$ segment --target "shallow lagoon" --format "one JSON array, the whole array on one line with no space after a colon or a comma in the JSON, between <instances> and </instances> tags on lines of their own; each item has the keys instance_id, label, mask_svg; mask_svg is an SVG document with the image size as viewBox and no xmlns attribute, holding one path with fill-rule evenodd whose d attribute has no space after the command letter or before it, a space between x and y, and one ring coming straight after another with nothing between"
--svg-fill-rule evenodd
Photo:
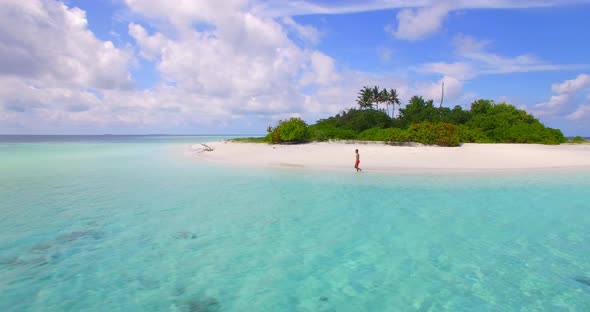
<instances>
[{"instance_id":1,"label":"shallow lagoon","mask_svg":"<svg viewBox=\"0 0 590 312\"><path fill-rule=\"evenodd\" d=\"M96 140L92 138L43 142L0 143L0 311L403 311L489 311L590 310L590 229L589 172L545 172L477 175L393 175L320 172L286 169L229 168L202 162L188 151L190 143L210 141L212 137L132 137Z\"/></svg>"}]
</instances>

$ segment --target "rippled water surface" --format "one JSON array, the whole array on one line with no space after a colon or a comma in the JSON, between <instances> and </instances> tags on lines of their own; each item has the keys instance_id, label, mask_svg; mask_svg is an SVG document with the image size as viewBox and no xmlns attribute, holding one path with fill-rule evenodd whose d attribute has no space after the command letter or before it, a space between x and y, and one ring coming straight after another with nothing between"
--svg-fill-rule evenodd
<instances>
[{"instance_id":1,"label":"rippled water surface","mask_svg":"<svg viewBox=\"0 0 590 312\"><path fill-rule=\"evenodd\" d=\"M0 142L0 311L542 311L590 311L590 172L556 172L480 175L386 175L303 171L295 169L226 168L202 162L187 150L191 143L221 139L208 137L122 137L96 139L91 137L77 140L16 140Z\"/></svg>"}]
</instances>

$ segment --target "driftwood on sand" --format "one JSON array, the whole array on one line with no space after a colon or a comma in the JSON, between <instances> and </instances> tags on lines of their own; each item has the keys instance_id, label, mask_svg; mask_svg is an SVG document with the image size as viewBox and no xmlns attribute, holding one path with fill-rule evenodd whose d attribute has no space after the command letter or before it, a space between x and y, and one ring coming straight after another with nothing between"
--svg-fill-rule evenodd
<instances>
[{"instance_id":1,"label":"driftwood on sand","mask_svg":"<svg viewBox=\"0 0 590 312\"><path fill-rule=\"evenodd\" d=\"M201 143L200 145L203 147L193 149L199 153L204 152L209 152L214 151L215 148L213 147L211 147L206 144Z\"/></svg>"}]
</instances>

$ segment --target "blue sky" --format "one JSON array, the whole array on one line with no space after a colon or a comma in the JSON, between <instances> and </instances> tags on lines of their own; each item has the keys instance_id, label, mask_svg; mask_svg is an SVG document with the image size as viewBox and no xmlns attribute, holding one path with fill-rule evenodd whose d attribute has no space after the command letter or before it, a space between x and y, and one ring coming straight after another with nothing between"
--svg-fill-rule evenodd
<instances>
[{"instance_id":1,"label":"blue sky","mask_svg":"<svg viewBox=\"0 0 590 312\"><path fill-rule=\"evenodd\" d=\"M248 134L263 133L268 125L288 116L300 116L310 123L356 105L356 94L363 85L397 88L404 102L415 94L439 101L441 83L445 82L445 106L461 105L467 109L473 100L483 98L508 102L533 114L549 126L560 128L567 135L590 135L590 48L585 33L590 27L590 0L412 1L381 0L357 1L281 1L261 0L187 1L125 0L100 1L8 0L0 9L3 18L0 24L0 81L0 133L49 134L72 133L90 134L95 133Z\"/></svg>"}]
</instances>

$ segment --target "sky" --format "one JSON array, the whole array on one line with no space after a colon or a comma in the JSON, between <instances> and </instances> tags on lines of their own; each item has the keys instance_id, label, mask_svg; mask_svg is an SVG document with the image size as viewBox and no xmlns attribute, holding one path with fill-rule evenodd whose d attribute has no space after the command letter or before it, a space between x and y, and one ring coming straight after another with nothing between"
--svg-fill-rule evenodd
<instances>
[{"instance_id":1,"label":"sky","mask_svg":"<svg viewBox=\"0 0 590 312\"><path fill-rule=\"evenodd\" d=\"M446 86L443 106L468 108L473 101L481 98L512 104L536 116L547 126L561 129L566 136L590 136L590 43L587 32L590 27L590 0L369 0L361 1L295 0L166 0L2 0L0 7L0 134L264 134L268 126L288 117L301 117L310 124L356 106L357 93L365 85L398 90L403 106L414 94L440 103L442 82Z\"/></svg>"}]
</instances>

